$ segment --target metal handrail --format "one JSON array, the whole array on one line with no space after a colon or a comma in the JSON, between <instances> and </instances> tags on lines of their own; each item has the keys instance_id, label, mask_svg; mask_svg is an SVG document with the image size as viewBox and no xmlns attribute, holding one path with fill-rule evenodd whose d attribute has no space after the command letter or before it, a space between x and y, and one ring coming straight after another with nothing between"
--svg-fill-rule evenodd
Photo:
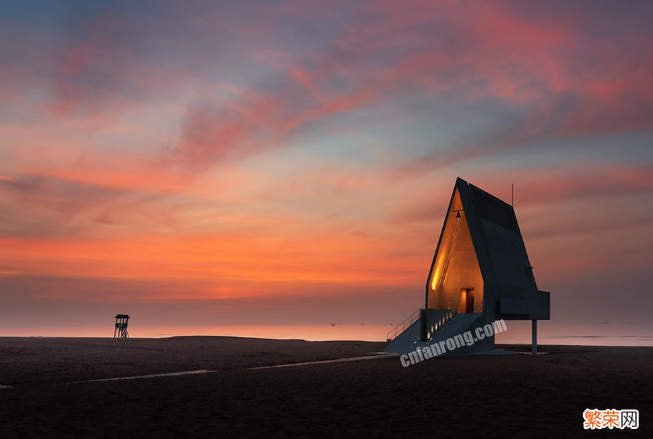
<instances>
[{"instance_id":1,"label":"metal handrail","mask_svg":"<svg viewBox=\"0 0 653 439\"><path fill-rule=\"evenodd\" d=\"M419 320L422 307L414 312L407 318L402 322L395 326L396 327L387 333L387 342L391 342L395 339L411 326L418 320Z\"/></svg>"},{"instance_id":2,"label":"metal handrail","mask_svg":"<svg viewBox=\"0 0 653 439\"><path fill-rule=\"evenodd\" d=\"M402 322L395 326L392 330L388 332L386 338L387 342L391 342L413 325L420 317L420 312L424 308L420 307L407 318ZM458 310L454 308L447 308L452 313L443 317L443 321L439 329L447 323L454 317L459 314ZM483 306L483 302L480 302L474 309L474 313L478 313L478 312ZM430 334L433 335L434 333Z\"/></svg>"}]
</instances>

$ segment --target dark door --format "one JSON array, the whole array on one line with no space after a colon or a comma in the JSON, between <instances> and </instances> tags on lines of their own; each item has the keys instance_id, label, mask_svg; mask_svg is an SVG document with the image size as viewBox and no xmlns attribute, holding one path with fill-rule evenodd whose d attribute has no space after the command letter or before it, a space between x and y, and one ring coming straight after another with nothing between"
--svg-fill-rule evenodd
<instances>
[{"instance_id":1,"label":"dark door","mask_svg":"<svg viewBox=\"0 0 653 439\"><path fill-rule=\"evenodd\" d=\"M473 289L467 289L466 292L466 313L473 313L474 311L474 294Z\"/></svg>"}]
</instances>

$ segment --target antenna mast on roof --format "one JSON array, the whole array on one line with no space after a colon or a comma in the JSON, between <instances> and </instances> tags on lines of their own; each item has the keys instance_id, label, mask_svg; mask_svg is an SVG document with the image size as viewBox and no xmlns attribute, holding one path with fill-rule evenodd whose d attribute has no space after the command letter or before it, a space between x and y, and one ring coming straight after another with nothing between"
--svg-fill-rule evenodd
<instances>
[{"instance_id":1,"label":"antenna mast on roof","mask_svg":"<svg viewBox=\"0 0 653 439\"><path fill-rule=\"evenodd\" d=\"M511 183L511 205L514 209L514 185L515 184Z\"/></svg>"}]
</instances>

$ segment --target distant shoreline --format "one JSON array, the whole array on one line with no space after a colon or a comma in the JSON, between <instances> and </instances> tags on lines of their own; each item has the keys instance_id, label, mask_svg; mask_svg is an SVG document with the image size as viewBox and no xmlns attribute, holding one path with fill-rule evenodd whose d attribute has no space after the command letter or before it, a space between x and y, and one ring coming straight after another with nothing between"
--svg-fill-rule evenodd
<instances>
[{"instance_id":1,"label":"distant shoreline","mask_svg":"<svg viewBox=\"0 0 653 439\"><path fill-rule=\"evenodd\" d=\"M151 337L131 337L130 340L164 340L195 339L225 339L248 340L261 340L285 342L292 341L297 341L311 343L335 343L339 342L372 343L380 343L385 344L385 341L375 341L351 339L347 340L308 340L300 338L278 338L256 337L225 335L175 335L173 336ZM12 339L77 340L114 340L112 336L103 337L99 336L58 336L38 335L22 336L0 335L0 341ZM653 345L599 344L593 344L549 343L546 342L546 337L541 337L538 344L540 350L544 349L548 346L587 347L614 347L653 348ZM587 335L585 336L568 336L565 338L574 339L576 338L597 340L608 338L613 338L628 339L639 338L650 339L653 344L653 336L633 336L629 335L621 336L601 336ZM495 346L498 349L521 346L530 348L530 343L496 343ZM566 337L554 337L557 339L563 339ZM117 343L126 341L117 339Z\"/></svg>"}]
</instances>

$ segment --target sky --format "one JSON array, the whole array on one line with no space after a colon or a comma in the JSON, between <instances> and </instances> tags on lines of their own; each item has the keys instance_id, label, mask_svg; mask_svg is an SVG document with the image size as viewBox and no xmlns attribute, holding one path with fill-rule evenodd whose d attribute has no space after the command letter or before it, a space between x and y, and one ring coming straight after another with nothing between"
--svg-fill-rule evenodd
<instances>
[{"instance_id":1,"label":"sky","mask_svg":"<svg viewBox=\"0 0 653 439\"><path fill-rule=\"evenodd\" d=\"M539 288L551 292L552 319L544 330L564 334L652 334L653 234L653 3L645 1L510 2L358 1L105 1L1 1L0 6L0 335L91 335L92 328L111 327L114 313L130 313L135 328L158 327L171 334L198 327L297 326L291 335L302 338L301 326L386 325L400 322L423 303L425 282L456 176L508 201L514 184L514 204Z\"/></svg>"}]
</instances>

